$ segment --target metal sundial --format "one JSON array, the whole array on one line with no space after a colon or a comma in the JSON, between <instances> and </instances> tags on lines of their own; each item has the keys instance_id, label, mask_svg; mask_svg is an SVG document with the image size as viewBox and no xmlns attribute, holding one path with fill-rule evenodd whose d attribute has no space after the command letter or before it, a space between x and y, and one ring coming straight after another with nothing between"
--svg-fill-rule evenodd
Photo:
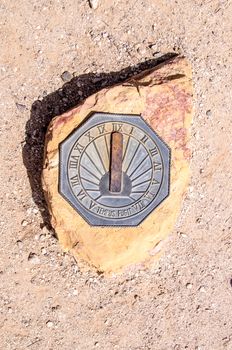
<instances>
[{"instance_id":1,"label":"metal sundial","mask_svg":"<svg viewBox=\"0 0 232 350\"><path fill-rule=\"evenodd\" d=\"M93 226L137 226L169 195L170 159L170 151L168 147L143 119L140 115L134 115L99 113L94 113L68 136L60 145L60 155L59 192L88 223Z\"/></svg>"}]
</instances>

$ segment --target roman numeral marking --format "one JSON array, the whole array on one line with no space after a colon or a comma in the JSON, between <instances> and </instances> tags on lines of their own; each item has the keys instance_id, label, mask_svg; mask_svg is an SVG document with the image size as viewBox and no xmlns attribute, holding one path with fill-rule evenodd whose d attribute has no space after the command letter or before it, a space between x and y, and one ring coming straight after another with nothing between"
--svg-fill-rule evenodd
<instances>
[{"instance_id":1,"label":"roman numeral marking","mask_svg":"<svg viewBox=\"0 0 232 350\"><path fill-rule=\"evenodd\" d=\"M82 153L83 149L84 151L84 146L83 146L79 143L77 142L74 147L73 149L79 151L79 153Z\"/></svg>"},{"instance_id":2,"label":"roman numeral marking","mask_svg":"<svg viewBox=\"0 0 232 350\"><path fill-rule=\"evenodd\" d=\"M162 164L157 162L154 162L153 165L154 171L161 171L162 169Z\"/></svg>"},{"instance_id":3,"label":"roman numeral marking","mask_svg":"<svg viewBox=\"0 0 232 350\"><path fill-rule=\"evenodd\" d=\"M100 125L97 127L99 131L99 134L103 134L105 131L105 124L101 124L103 125Z\"/></svg>"},{"instance_id":4,"label":"roman numeral marking","mask_svg":"<svg viewBox=\"0 0 232 350\"><path fill-rule=\"evenodd\" d=\"M77 195L78 199L82 201L86 196L86 194L82 188L79 193Z\"/></svg>"},{"instance_id":5,"label":"roman numeral marking","mask_svg":"<svg viewBox=\"0 0 232 350\"><path fill-rule=\"evenodd\" d=\"M154 148L149 150L152 157L158 155L158 150L155 146Z\"/></svg>"},{"instance_id":6,"label":"roman numeral marking","mask_svg":"<svg viewBox=\"0 0 232 350\"><path fill-rule=\"evenodd\" d=\"M78 166L79 156L71 156L69 163L69 168L72 169L77 169Z\"/></svg>"},{"instance_id":7,"label":"roman numeral marking","mask_svg":"<svg viewBox=\"0 0 232 350\"><path fill-rule=\"evenodd\" d=\"M93 201L91 200L89 207L89 209L90 209L94 208L97 204Z\"/></svg>"},{"instance_id":8,"label":"roman numeral marking","mask_svg":"<svg viewBox=\"0 0 232 350\"><path fill-rule=\"evenodd\" d=\"M90 134L90 131L86 133L85 136L88 137L89 142L95 138Z\"/></svg>"},{"instance_id":9,"label":"roman numeral marking","mask_svg":"<svg viewBox=\"0 0 232 350\"><path fill-rule=\"evenodd\" d=\"M73 176L71 179L70 177L71 186L74 187L80 185L80 181L79 180L78 175Z\"/></svg>"},{"instance_id":10,"label":"roman numeral marking","mask_svg":"<svg viewBox=\"0 0 232 350\"><path fill-rule=\"evenodd\" d=\"M147 142L148 138L147 134L146 136L145 134L140 141L145 144Z\"/></svg>"},{"instance_id":11,"label":"roman numeral marking","mask_svg":"<svg viewBox=\"0 0 232 350\"><path fill-rule=\"evenodd\" d=\"M159 182L155 179L153 178L152 182L151 183L152 185L156 185L161 183Z\"/></svg>"},{"instance_id":12,"label":"roman numeral marking","mask_svg":"<svg viewBox=\"0 0 232 350\"><path fill-rule=\"evenodd\" d=\"M122 130L123 124L117 123L113 123L112 125L114 133L115 132L122 132Z\"/></svg>"},{"instance_id":13,"label":"roman numeral marking","mask_svg":"<svg viewBox=\"0 0 232 350\"><path fill-rule=\"evenodd\" d=\"M147 192L144 196L144 198L146 198L150 200L152 200L155 196L155 194L151 192Z\"/></svg>"}]
</instances>

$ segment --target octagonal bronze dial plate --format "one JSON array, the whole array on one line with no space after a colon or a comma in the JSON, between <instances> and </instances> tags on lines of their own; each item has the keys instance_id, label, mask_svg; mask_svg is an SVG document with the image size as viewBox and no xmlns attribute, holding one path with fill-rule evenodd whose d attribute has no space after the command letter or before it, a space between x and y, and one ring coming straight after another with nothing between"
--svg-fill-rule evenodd
<instances>
[{"instance_id":1,"label":"octagonal bronze dial plate","mask_svg":"<svg viewBox=\"0 0 232 350\"><path fill-rule=\"evenodd\" d=\"M170 160L170 149L143 119L140 115L112 114L98 112L91 115L60 144L59 177L59 192L88 223L93 226L137 226L169 195Z\"/></svg>"}]
</instances>

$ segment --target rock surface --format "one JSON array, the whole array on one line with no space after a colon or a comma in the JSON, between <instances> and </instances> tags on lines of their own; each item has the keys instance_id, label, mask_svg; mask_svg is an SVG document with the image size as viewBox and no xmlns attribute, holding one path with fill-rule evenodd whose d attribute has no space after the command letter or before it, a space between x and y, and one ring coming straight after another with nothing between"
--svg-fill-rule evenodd
<instances>
[{"instance_id":1,"label":"rock surface","mask_svg":"<svg viewBox=\"0 0 232 350\"><path fill-rule=\"evenodd\" d=\"M190 127L192 116L192 94L191 69L186 59L182 57L177 57L137 76L119 85L104 89L86 99L83 103L70 111L53 119L47 131L42 181L51 217L51 222L62 246L65 251L71 251L77 259L83 259L99 271L110 272L117 271L128 265L138 263L148 263L152 257L159 256L162 241L171 233L181 209L183 199L187 189L189 180L189 171L190 151L188 145L190 134ZM139 226L132 228L108 228L90 227L58 193L58 168L59 160L58 145L93 111L98 111L112 113L140 114L169 146L172 152L170 196Z\"/></svg>"}]
</instances>

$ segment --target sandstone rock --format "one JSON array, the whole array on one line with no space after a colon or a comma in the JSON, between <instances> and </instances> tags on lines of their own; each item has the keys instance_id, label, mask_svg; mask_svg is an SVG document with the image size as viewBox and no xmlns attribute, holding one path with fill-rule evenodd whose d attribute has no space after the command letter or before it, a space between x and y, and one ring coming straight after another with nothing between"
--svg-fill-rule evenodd
<instances>
[{"instance_id":1,"label":"sandstone rock","mask_svg":"<svg viewBox=\"0 0 232 350\"><path fill-rule=\"evenodd\" d=\"M70 251L78 259L83 259L100 271L110 272L119 270L128 265L142 262L146 263L160 255L160 249L155 250L157 246L165 246L160 244L172 231L180 211L189 180L189 172L190 151L188 145L190 134L190 125L192 117L192 94L191 69L189 64L185 58L178 57L147 71L146 71L122 84L104 89L86 99L83 103L70 111L53 119L47 131L42 181L51 217L51 221L59 239L60 243L65 251ZM58 165L59 159L58 146L86 117L92 111L113 113L140 114L170 147L172 151L170 196L137 227L90 227L62 197L58 192Z\"/></svg>"}]
</instances>

